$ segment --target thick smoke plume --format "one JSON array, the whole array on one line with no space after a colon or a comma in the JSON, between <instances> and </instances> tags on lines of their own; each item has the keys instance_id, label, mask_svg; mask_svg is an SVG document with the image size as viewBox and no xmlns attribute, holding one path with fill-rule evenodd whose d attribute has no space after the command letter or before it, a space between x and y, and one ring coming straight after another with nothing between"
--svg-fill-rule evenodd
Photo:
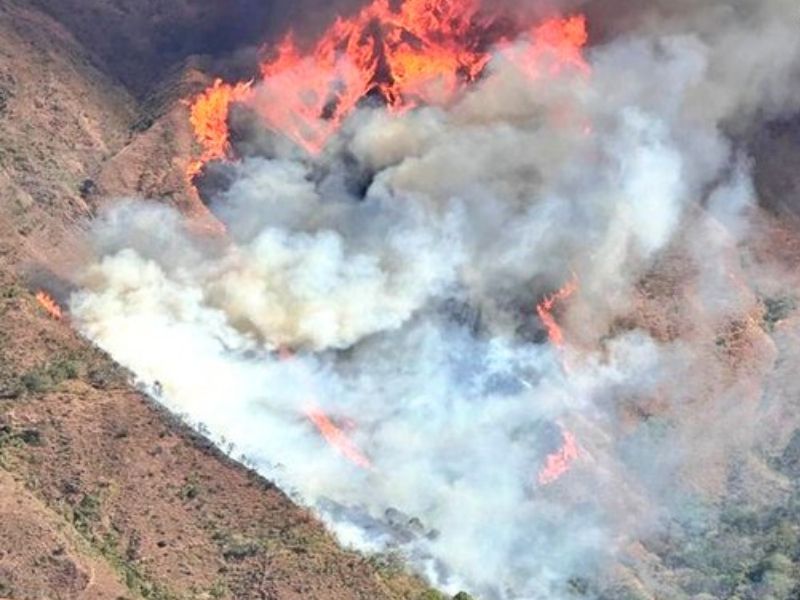
<instances>
[{"instance_id":1,"label":"thick smoke plume","mask_svg":"<svg viewBox=\"0 0 800 600\"><path fill-rule=\"evenodd\" d=\"M622 1L533 8L542 19L559 10L586 12L595 39L585 51L586 70L547 52L536 54L535 65L519 63L535 42L525 37L493 55L481 76L454 98L397 114L376 102L360 103L316 156L254 122L273 82L255 82L252 99L233 120L251 130L235 164L213 166L230 182L208 200L226 230L223 236L200 235L173 210L138 200L116 203L93 226L96 260L83 271L69 308L79 329L130 369L168 406L229 442L293 495L315 508L343 541L368 550L399 549L418 570L447 590L467 589L485 598L545 599L566 595L569 578L602 571L693 497L717 494L717 468L754 443L756 404L776 351L761 327L757 288L779 294L783 275L776 267L757 281L739 257L759 234L752 217L758 212L748 159L733 140L753 123L797 109L800 47L794 1L650 2L646 10ZM550 303L557 344L536 306L571 281L578 290Z\"/></svg>"}]
</instances>

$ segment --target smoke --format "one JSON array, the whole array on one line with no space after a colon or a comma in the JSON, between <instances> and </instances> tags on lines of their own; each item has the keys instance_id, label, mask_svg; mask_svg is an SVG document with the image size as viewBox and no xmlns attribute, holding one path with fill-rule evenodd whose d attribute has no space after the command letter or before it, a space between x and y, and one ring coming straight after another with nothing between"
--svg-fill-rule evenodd
<instances>
[{"instance_id":1,"label":"smoke","mask_svg":"<svg viewBox=\"0 0 800 600\"><path fill-rule=\"evenodd\" d=\"M295 497L312 506L344 541L371 550L400 549L410 563L445 589L467 588L486 598L533 599L565 596L570 577L603 571L693 496L718 494L728 458L752 445L755 403L775 350L758 324L759 304L740 258L741 246L758 234L751 218L757 208L748 162L727 132L795 108L800 37L792 30L794 3L770 0L759 2L671 2L633 9L625 2L583 7L599 22L600 41L586 52L591 71L537 64L546 77L530 77L514 56L525 56L529 40L493 57L484 76L452 102L396 114L367 102L350 115L319 156L310 157L275 133L253 132L237 163L220 167L230 184L214 192L209 204L228 232L222 238L199 235L173 210L138 200L116 203L92 225L96 260L81 272L69 307L78 329L128 367L168 406L227 441ZM536 303L575 277L580 292L556 307L565 347L548 344ZM546 486L536 476L562 444L565 430L578 441L578 456L568 473ZM308 414L325 415L335 432L327 441Z\"/></svg>"}]
</instances>

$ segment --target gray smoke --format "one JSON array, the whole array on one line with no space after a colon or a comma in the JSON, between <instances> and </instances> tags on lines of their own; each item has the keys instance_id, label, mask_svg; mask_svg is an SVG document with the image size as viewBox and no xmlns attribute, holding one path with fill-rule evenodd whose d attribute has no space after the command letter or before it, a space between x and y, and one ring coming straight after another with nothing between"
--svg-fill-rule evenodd
<instances>
[{"instance_id":1,"label":"gray smoke","mask_svg":"<svg viewBox=\"0 0 800 600\"><path fill-rule=\"evenodd\" d=\"M640 9L623 2L584 7L602 23L602 41L587 51L591 77L569 68L532 81L506 56L496 55L483 79L446 107L423 107L399 116L372 105L358 109L319 157L307 157L285 142L272 140L268 156L252 155L226 168L232 184L211 199L212 209L228 229L224 239L198 235L171 209L138 200L116 203L93 226L96 260L81 273L69 307L79 329L150 386L157 381L163 403L237 446L266 476L315 509L344 542L369 551L399 549L420 572L445 589L467 588L486 598L533 599L561 597L571 576L604 570L694 494L715 494L714 465L753 444L753 405L775 351L757 324L758 300L739 258L740 247L760 235L751 218L758 210L748 162L726 133L796 108L799 47L794 2L768 0L759 2L663 2ZM544 342L536 302L576 277L578 293L559 304L556 317L566 336L564 349ZM536 477L566 433L572 432L580 448L574 466L557 481L545 486ZM308 416L325 412L372 466L361 468L326 443ZM778 290L783 276L777 268L766 280Z\"/></svg>"}]
</instances>

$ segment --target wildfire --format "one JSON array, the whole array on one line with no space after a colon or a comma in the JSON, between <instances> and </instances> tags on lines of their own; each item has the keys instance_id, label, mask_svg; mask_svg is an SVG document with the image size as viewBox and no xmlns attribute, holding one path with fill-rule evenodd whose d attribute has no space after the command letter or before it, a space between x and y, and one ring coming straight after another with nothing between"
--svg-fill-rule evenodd
<instances>
[{"instance_id":1,"label":"wildfire","mask_svg":"<svg viewBox=\"0 0 800 600\"><path fill-rule=\"evenodd\" d=\"M574 461L578 459L580 452L576 437L569 431L562 429L563 444L561 448L555 452L547 456L545 464L538 474L537 480L540 485L544 486L552 484L569 471Z\"/></svg>"},{"instance_id":2,"label":"wildfire","mask_svg":"<svg viewBox=\"0 0 800 600\"><path fill-rule=\"evenodd\" d=\"M341 454L350 461L361 468L368 470L372 468L372 463L348 436L342 428L336 425L326 413L314 403L310 402L304 410L305 415L315 426L324 439ZM278 356L281 361L289 361L295 358L294 352L286 346L281 346L278 350Z\"/></svg>"},{"instance_id":3,"label":"wildfire","mask_svg":"<svg viewBox=\"0 0 800 600\"><path fill-rule=\"evenodd\" d=\"M389 0L375 0L352 17L338 19L308 52L301 49L291 34L287 35L274 54L261 65L261 81L256 92L250 83L228 84L218 81L191 102L191 119L197 141L203 149L201 156L190 165L188 175L193 178L207 161L225 158L229 150L227 118L232 103L245 102L259 114L269 128L281 133L311 153L319 152L347 115L367 96L379 97L393 112L401 112L422 104L442 103L450 100L467 84L479 78L494 52L501 52L524 73L536 78L545 64L552 72L571 67L583 72L589 71L581 52L587 41L586 22L583 16L552 19L526 30L480 10L480 0L406 0L400 3ZM523 49L512 43L520 39L528 41Z\"/></svg>"},{"instance_id":4,"label":"wildfire","mask_svg":"<svg viewBox=\"0 0 800 600\"><path fill-rule=\"evenodd\" d=\"M502 49L503 54L509 59L523 72L533 79L539 76L542 65L548 65L550 75L555 75L565 68L572 68L588 76L590 69L583 56L583 49L588 42L586 16L578 15L569 18L548 20L529 31L529 39L534 42L521 49L510 47ZM546 61L547 57L555 60Z\"/></svg>"},{"instance_id":5,"label":"wildfire","mask_svg":"<svg viewBox=\"0 0 800 600\"><path fill-rule=\"evenodd\" d=\"M310 406L305 409L305 414L316 427L325 440L340 453L350 461L359 467L368 470L372 469L372 463L353 442L342 429L335 424L322 410L314 406Z\"/></svg>"},{"instance_id":6,"label":"wildfire","mask_svg":"<svg viewBox=\"0 0 800 600\"><path fill-rule=\"evenodd\" d=\"M190 122L193 128L196 140L202 148L202 152L199 158L190 162L186 173L190 181L198 174L206 163L211 161L225 158L229 151L229 136L228 117L231 104L245 100L251 94L251 82L230 85L217 78L214 84L194 99L190 106Z\"/></svg>"},{"instance_id":7,"label":"wildfire","mask_svg":"<svg viewBox=\"0 0 800 600\"><path fill-rule=\"evenodd\" d=\"M49 294L42 290L40 290L35 294L36 299L52 318L56 320L63 320L63 312L61 308Z\"/></svg>"},{"instance_id":8,"label":"wildfire","mask_svg":"<svg viewBox=\"0 0 800 600\"><path fill-rule=\"evenodd\" d=\"M565 341L563 331L556 321L553 315L553 311L556 305L567 300L579 290L579 284L577 278L573 278L560 289L540 302L537 306L537 313L547 331L550 342L558 348L563 348Z\"/></svg>"}]
</instances>

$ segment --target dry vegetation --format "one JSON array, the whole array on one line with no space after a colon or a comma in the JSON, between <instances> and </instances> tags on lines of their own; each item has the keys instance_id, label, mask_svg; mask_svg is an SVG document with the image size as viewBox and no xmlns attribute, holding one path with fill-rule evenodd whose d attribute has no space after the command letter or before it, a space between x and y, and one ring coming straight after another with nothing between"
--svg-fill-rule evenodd
<instances>
[{"instance_id":1,"label":"dry vegetation","mask_svg":"<svg viewBox=\"0 0 800 600\"><path fill-rule=\"evenodd\" d=\"M179 98L205 76L179 65L190 53L215 50L203 47L204 37L221 31L220 46L231 44L211 1L195 11L189 2L122 2L45 0L29 3L0 0L0 598L173 599L384 599L437 600L443 597L409 576L391 558L371 559L340 549L316 521L267 482L237 464L130 387L128 374L73 333L66 323L54 321L36 304L30 289L40 276L36 265L48 264L56 272L81 258L77 232L108 195L143 194L192 210L196 201L188 192L181 174L192 142ZM656 566L648 589L680 589L684 599L788 600L800 597L800 432L775 432L786 440L756 457L762 478L779 491L758 500L736 472L719 474L725 494L707 518L702 508L638 551ZM757 331L747 321L718 332L716 351L730 353L754 339L792 335L785 322L797 319L797 297L765 297ZM667 340L678 336L681 322L653 309L652 298L675 297L676 282L667 277L642 283L640 312L655 337ZM599 595L607 600L659 598L635 582L599 589L589 580L575 579L571 590L576 597ZM766 132L757 144L770 153L779 145L782 165L800 148L795 129ZM782 199L776 207L793 212L797 178L770 174L769 168L758 173L781 188L767 191ZM179 22L200 32L170 46L172 25ZM631 407L636 419L650 419L659 427L657 404ZM800 256L794 235L781 231L786 237L787 260ZM151 68L161 54L169 59ZM643 324L620 322L623 329Z\"/></svg>"},{"instance_id":2,"label":"dry vegetation","mask_svg":"<svg viewBox=\"0 0 800 600\"><path fill-rule=\"evenodd\" d=\"M43 279L57 297L67 291L58 284L58 272L82 256L77 233L107 195L142 193L190 206L177 157L187 155L191 142L178 98L195 74L170 78L149 103L138 105L131 90L118 84L101 56L81 44L69 29L27 4L0 0L0 598L172 599L233 598L419 599L430 593L418 580L338 547L320 524L267 482L217 451L205 440L149 402L129 385L129 375L75 334L65 322L52 320L34 299L32 290ZM92 13L93 2L41 4L59 16ZM95 20L91 30L115 37ZM100 20L108 6L100 1L94 17ZM54 271L43 276L42 264Z\"/></svg>"}]
</instances>

